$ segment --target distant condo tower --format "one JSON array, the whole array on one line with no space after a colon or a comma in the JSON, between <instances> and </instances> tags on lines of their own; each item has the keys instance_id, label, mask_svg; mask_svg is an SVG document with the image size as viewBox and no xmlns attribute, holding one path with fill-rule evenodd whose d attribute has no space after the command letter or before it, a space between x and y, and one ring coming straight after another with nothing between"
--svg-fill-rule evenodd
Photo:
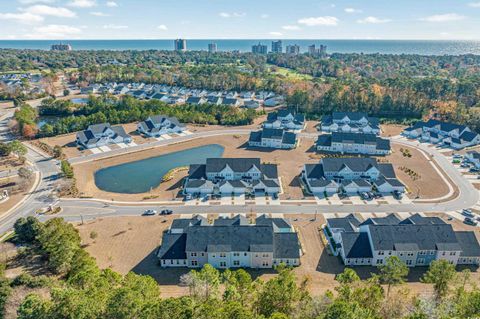
<instances>
[{"instance_id":1,"label":"distant condo tower","mask_svg":"<svg viewBox=\"0 0 480 319\"><path fill-rule=\"evenodd\" d=\"M258 45L253 45L252 48L252 53L257 54L267 54L268 52L268 46L260 43L256 44Z\"/></svg>"},{"instance_id":2,"label":"distant condo tower","mask_svg":"<svg viewBox=\"0 0 480 319\"><path fill-rule=\"evenodd\" d=\"M272 41L272 52L275 53L282 53L283 51L282 41L280 40L276 41Z\"/></svg>"},{"instance_id":3,"label":"distant condo tower","mask_svg":"<svg viewBox=\"0 0 480 319\"><path fill-rule=\"evenodd\" d=\"M217 51L217 44L215 43L212 43L208 44L208 49L209 53L216 53Z\"/></svg>"},{"instance_id":4,"label":"distant condo tower","mask_svg":"<svg viewBox=\"0 0 480 319\"><path fill-rule=\"evenodd\" d=\"M187 41L184 39L176 39L174 43L175 49L175 51L187 51Z\"/></svg>"},{"instance_id":5,"label":"distant condo tower","mask_svg":"<svg viewBox=\"0 0 480 319\"><path fill-rule=\"evenodd\" d=\"M308 53L312 55L318 55L322 56L326 54L327 46L323 45L319 45L321 46L317 49L315 45L313 44L308 47Z\"/></svg>"},{"instance_id":6,"label":"distant condo tower","mask_svg":"<svg viewBox=\"0 0 480 319\"><path fill-rule=\"evenodd\" d=\"M292 55L298 55L300 52L300 46L295 44L296 45L287 45L286 49L286 53Z\"/></svg>"},{"instance_id":7,"label":"distant condo tower","mask_svg":"<svg viewBox=\"0 0 480 319\"><path fill-rule=\"evenodd\" d=\"M54 51L70 51L72 50L72 46L70 44L66 44L58 43L60 44L55 44L51 45L51 50Z\"/></svg>"}]
</instances>

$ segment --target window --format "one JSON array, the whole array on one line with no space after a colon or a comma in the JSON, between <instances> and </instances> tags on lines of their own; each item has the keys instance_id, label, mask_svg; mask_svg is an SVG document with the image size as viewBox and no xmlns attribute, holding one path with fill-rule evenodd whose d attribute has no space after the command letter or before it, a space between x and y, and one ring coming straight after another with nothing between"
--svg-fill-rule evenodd
<instances>
[{"instance_id":1,"label":"window","mask_svg":"<svg viewBox=\"0 0 480 319\"><path fill-rule=\"evenodd\" d=\"M379 259L378 261L377 259L377 264L383 264L383 259Z\"/></svg>"},{"instance_id":2,"label":"window","mask_svg":"<svg viewBox=\"0 0 480 319\"><path fill-rule=\"evenodd\" d=\"M244 256L247 256L247 253L245 251Z\"/></svg>"},{"instance_id":3,"label":"window","mask_svg":"<svg viewBox=\"0 0 480 319\"><path fill-rule=\"evenodd\" d=\"M162 260L162 264L164 265L165 264L165 260Z\"/></svg>"},{"instance_id":4,"label":"window","mask_svg":"<svg viewBox=\"0 0 480 319\"><path fill-rule=\"evenodd\" d=\"M455 256L456 254L456 252L450 252L450 256Z\"/></svg>"},{"instance_id":5,"label":"window","mask_svg":"<svg viewBox=\"0 0 480 319\"><path fill-rule=\"evenodd\" d=\"M226 262L220 262L220 267L226 267Z\"/></svg>"},{"instance_id":6,"label":"window","mask_svg":"<svg viewBox=\"0 0 480 319\"><path fill-rule=\"evenodd\" d=\"M408 265L412 265L412 260L407 260L406 263Z\"/></svg>"},{"instance_id":7,"label":"window","mask_svg":"<svg viewBox=\"0 0 480 319\"><path fill-rule=\"evenodd\" d=\"M234 266L239 266L240 265L240 261L238 260L234 260L233 263Z\"/></svg>"},{"instance_id":8,"label":"window","mask_svg":"<svg viewBox=\"0 0 480 319\"><path fill-rule=\"evenodd\" d=\"M384 255L384 251L379 251L378 254L379 256L383 256Z\"/></svg>"},{"instance_id":9,"label":"window","mask_svg":"<svg viewBox=\"0 0 480 319\"><path fill-rule=\"evenodd\" d=\"M178 259L177 258L176 263L178 266L180 261Z\"/></svg>"},{"instance_id":10,"label":"window","mask_svg":"<svg viewBox=\"0 0 480 319\"><path fill-rule=\"evenodd\" d=\"M220 257L223 258L227 257L226 256L226 254L224 253L220 253Z\"/></svg>"},{"instance_id":11,"label":"window","mask_svg":"<svg viewBox=\"0 0 480 319\"><path fill-rule=\"evenodd\" d=\"M191 255L192 257L196 257L197 255L197 253L196 252L192 252Z\"/></svg>"},{"instance_id":12,"label":"window","mask_svg":"<svg viewBox=\"0 0 480 319\"><path fill-rule=\"evenodd\" d=\"M191 262L191 266L198 266L198 262L196 260L192 260Z\"/></svg>"},{"instance_id":13,"label":"window","mask_svg":"<svg viewBox=\"0 0 480 319\"><path fill-rule=\"evenodd\" d=\"M237 253L233 253L234 258L235 257L237 257L241 254Z\"/></svg>"}]
</instances>

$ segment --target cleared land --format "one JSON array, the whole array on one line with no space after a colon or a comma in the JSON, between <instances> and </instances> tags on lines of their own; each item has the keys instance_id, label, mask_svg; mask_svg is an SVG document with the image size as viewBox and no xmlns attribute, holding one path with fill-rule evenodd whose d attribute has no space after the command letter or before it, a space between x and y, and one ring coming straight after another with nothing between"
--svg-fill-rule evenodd
<instances>
[{"instance_id":1,"label":"cleared land","mask_svg":"<svg viewBox=\"0 0 480 319\"><path fill-rule=\"evenodd\" d=\"M161 241L162 232L169 226L173 217L151 216L153 217L125 217L100 219L77 226L87 251L96 259L100 267L109 267L122 273L130 271L153 276L160 284L163 297L178 296L188 293L187 288L179 286L179 277L190 270L186 268L178 269L162 269L157 264L155 253ZM320 295L336 287L335 275L343 271L344 267L338 257L331 256L325 248L318 230L325 221L321 214L315 220L313 216L299 215L285 215L292 223L299 233L299 237L305 253L301 260L301 266L294 268L300 282L305 277L309 277L309 290L315 295ZM416 293L428 294L432 292L431 286L418 282L427 268L411 269L408 281L409 288ZM275 275L274 270L248 270L254 278L259 277L265 280ZM480 236L478 229L461 223L457 221L444 220L452 224L455 230L475 230L477 237ZM354 268L362 278L368 278L372 272L379 271L373 267L359 267ZM472 269L472 280L480 284L480 274L476 269ZM93 240L89 235L94 231L98 236Z\"/></svg>"},{"instance_id":2,"label":"cleared land","mask_svg":"<svg viewBox=\"0 0 480 319\"><path fill-rule=\"evenodd\" d=\"M34 174L29 180L23 180L17 175L15 173L18 169L22 167L22 164L16 159L9 157L10 158L5 158L0 161L0 172L4 173L7 172L8 177L0 177L0 192L3 192L3 190L7 190L9 194L9 199L3 202L0 201L0 214L7 212L10 208L14 207L23 197L28 195L30 190L33 185L35 181Z\"/></svg>"}]
</instances>

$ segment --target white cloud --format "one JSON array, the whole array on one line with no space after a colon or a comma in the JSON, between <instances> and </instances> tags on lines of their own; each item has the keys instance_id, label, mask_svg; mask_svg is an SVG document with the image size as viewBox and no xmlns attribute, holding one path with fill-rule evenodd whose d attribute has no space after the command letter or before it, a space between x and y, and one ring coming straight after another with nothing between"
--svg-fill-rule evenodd
<instances>
[{"instance_id":1,"label":"white cloud","mask_svg":"<svg viewBox=\"0 0 480 319\"><path fill-rule=\"evenodd\" d=\"M232 18L232 17L236 18L240 18L246 16L246 14L244 13L238 13L236 12L232 13L223 12L219 13L219 16L223 18Z\"/></svg>"},{"instance_id":2,"label":"white cloud","mask_svg":"<svg viewBox=\"0 0 480 319\"><path fill-rule=\"evenodd\" d=\"M271 16L268 14L261 14L260 18L261 17L263 19L267 19Z\"/></svg>"},{"instance_id":3,"label":"white cloud","mask_svg":"<svg viewBox=\"0 0 480 319\"><path fill-rule=\"evenodd\" d=\"M118 7L118 4L114 1L108 1L106 4L107 7Z\"/></svg>"},{"instance_id":4,"label":"white cloud","mask_svg":"<svg viewBox=\"0 0 480 319\"><path fill-rule=\"evenodd\" d=\"M269 35L274 36L281 36L284 35L280 32L269 32Z\"/></svg>"},{"instance_id":5,"label":"white cloud","mask_svg":"<svg viewBox=\"0 0 480 319\"><path fill-rule=\"evenodd\" d=\"M168 28L166 25L162 24L163 25L159 25L157 28L157 29L165 31L169 29Z\"/></svg>"},{"instance_id":6,"label":"white cloud","mask_svg":"<svg viewBox=\"0 0 480 319\"><path fill-rule=\"evenodd\" d=\"M284 25L286 26L282 26L282 29L290 31L301 30L301 28L299 26L295 25Z\"/></svg>"},{"instance_id":7,"label":"white cloud","mask_svg":"<svg viewBox=\"0 0 480 319\"><path fill-rule=\"evenodd\" d=\"M18 0L21 4L25 4L30 5L28 4L43 3L53 3L57 0Z\"/></svg>"},{"instance_id":8,"label":"white cloud","mask_svg":"<svg viewBox=\"0 0 480 319\"><path fill-rule=\"evenodd\" d=\"M358 23L365 24L378 24L391 22L391 20L389 19L382 19L377 17L371 16L367 17L366 18L357 20Z\"/></svg>"},{"instance_id":9,"label":"white cloud","mask_svg":"<svg viewBox=\"0 0 480 319\"><path fill-rule=\"evenodd\" d=\"M9 20L24 24L33 24L41 22L45 19L41 16L33 14L26 12L22 13L0 13L0 20Z\"/></svg>"},{"instance_id":10,"label":"white cloud","mask_svg":"<svg viewBox=\"0 0 480 319\"><path fill-rule=\"evenodd\" d=\"M107 24L109 25L104 25L103 28L106 29L126 29L129 27L125 25Z\"/></svg>"},{"instance_id":11,"label":"white cloud","mask_svg":"<svg viewBox=\"0 0 480 319\"><path fill-rule=\"evenodd\" d=\"M346 8L343 10L347 13L359 13L363 12L362 10L349 7L347 8Z\"/></svg>"},{"instance_id":12,"label":"white cloud","mask_svg":"<svg viewBox=\"0 0 480 319\"><path fill-rule=\"evenodd\" d=\"M76 27L65 25L47 25L45 26L38 26L33 29L34 33L25 35L29 38L40 39L59 38L63 38L82 33L81 29Z\"/></svg>"},{"instance_id":13,"label":"white cloud","mask_svg":"<svg viewBox=\"0 0 480 319\"><path fill-rule=\"evenodd\" d=\"M90 12L91 15L101 17L107 17L111 15L102 12L94 11L95 12Z\"/></svg>"},{"instance_id":14,"label":"white cloud","mask_svg":"<svg viewBox=\"0 0 480 319\"><path fill-rule=\"evenodd\" d=\"M446 14L434 15L426 17L420 19L421 21L432 22L447 22L464 20L467 17L454 13L448 13Z\"/></svg>"},{"instance_id":15,"label":"white cloud","mask_svg":"<svg viewBox=\"0 0 480 319\"><path fill-rule=\"evenodd\" d=\"M72 0L68 5L73 7L84 8L88 8L93 7L97 5L96 0Z\"/></svg>"},{"instance_id":16,"label":"white cloud","mask_svg":"<svg viewBox=\"0 0 480 319\"><path fill-rule=\"evenodd\" d=\"M68 18L72 18L76 16L75 12L72 11L66 8L60 7L55 7L44 5L35 5L21 10L23 11L34 15L43 16L51 16Z\"/></svg>"},{"instance_id":17,"label":"white cloud","mask_svg":"<svg viewBox=\"0 0 480 319\"><path fill-rule=\"evenodd\" d=\"M480 2L472 2L468 4L468 6L476 8L480 8Z\"/></svg>"},{"instance_id":18,"label":"white cloud","mask_svg":"<svg viewBox=\"0 0 480 319\"><path fill-rule=\"evenodd\" d=\"M298 20L298 23L301 24L309 26L334 26L338 25L339 20L335 17L331 16L324 16L320 17L315 17L303 18Z\"/></svg>"}]
</instances>

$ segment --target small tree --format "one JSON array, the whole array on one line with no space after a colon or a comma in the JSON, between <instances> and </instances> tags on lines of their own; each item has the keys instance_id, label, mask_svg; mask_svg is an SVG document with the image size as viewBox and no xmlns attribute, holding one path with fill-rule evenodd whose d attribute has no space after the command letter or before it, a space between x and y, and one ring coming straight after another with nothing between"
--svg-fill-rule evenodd
<instances>
[{"instance_id":1,"label":"small tree","mask_svg":"<svg viewBox=\"0 0 480 319\"><path fill-rule=\"evenodd\" d=\"M8 145L10 152L18 156L19 157L25 156L26 155L28 150L27 149L20 141L16 140L15 140L8 144Z\"/></svg>"},{"instance_id":2,"label":"small tree","mask_svg":"<svg viewBox=\"0 0 480 319\"><path fill-rule=\"evenodd\" d=\"M62 158L63 156L63 151L61 146L57 145L56 144L53 148L53 153L54 157L58 159L58 158Z\"/></svg>"},{"instance_id":3,"label":"small tree","mask_svg":"<svg viewBox=\"0 0 480 319\"><path fill-rule=\"evenodd\" d=\"M381 275L380 276L381 281L385 284L387 284L387 297L389 296L391 287L392 286L398 285L403 283L409 272L409 270L405 263L396 256L391 256L386 259L385 265L380 268Z\"/></svg>"},{"instance_id":4,"label":"small tree","mask_svg":"<svg viewBox=\"0 0 480 319\"><path fill-rule=\"evenodd\" d=\"M26 180L30 179L33 175L33 173L30 169L23 167L21 167L18 171L18 176L23 179Z\"/></svg>"},{"instance_id":5,"label":"small tree","mask_svg":"<svg viewBox=\"0 0 480 319\"><path fill-rule=\"evenodd\" d=\"M95 231L91 231L90 233L90 237L93 241L94 240L98 237L98 233Z\"/></svg>"},{"instance_id":6,"label":"small tree","mask_svg":"<svg viewBox=\"0 0 480 319\"><path fill-rule=\"evenodd\" d=\"M439 260L436 260L431 263L429 269L422 278L422 282L429 283L433 284L437 300L439 301L445 297L448 293L449 285L456 275L455 266L448 261L443 259Z\"/></svg>"}]
</instances>

